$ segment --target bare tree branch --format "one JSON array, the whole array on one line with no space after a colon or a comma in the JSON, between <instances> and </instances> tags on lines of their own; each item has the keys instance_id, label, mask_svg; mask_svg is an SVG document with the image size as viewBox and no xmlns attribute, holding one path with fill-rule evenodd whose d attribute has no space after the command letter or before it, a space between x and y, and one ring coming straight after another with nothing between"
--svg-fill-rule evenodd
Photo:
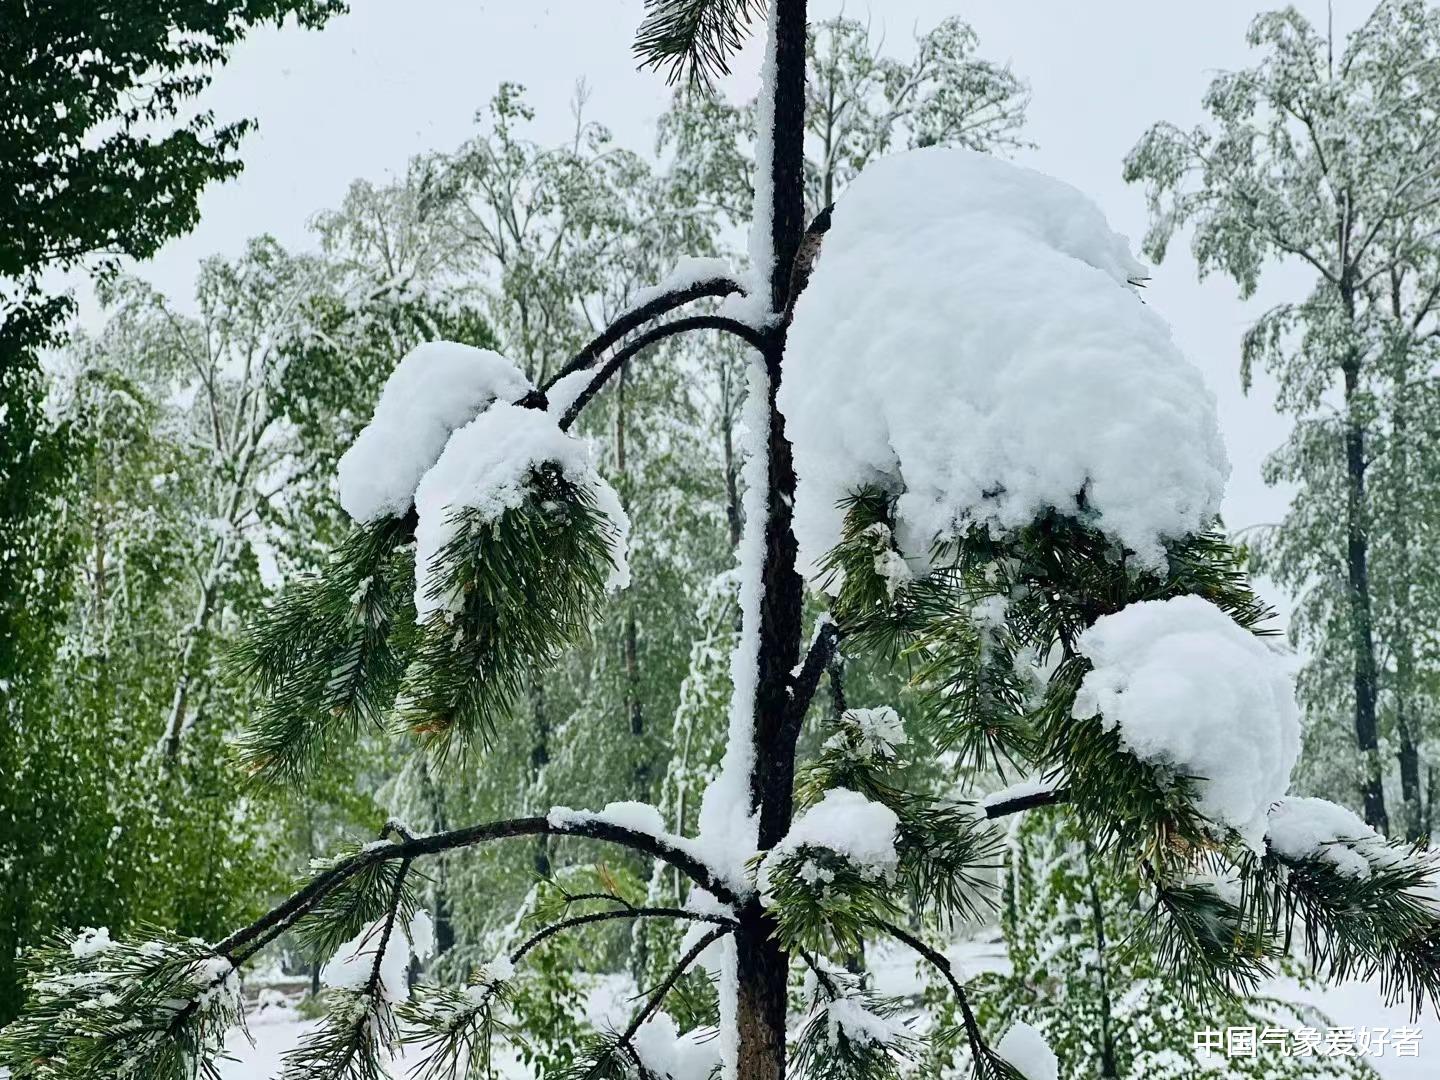
<instances>
[{"instance_id":1,"label":"bare tree branch","mask_svg":"<svg viewBox=\"0 0 1440 1080\"><path fill-rule=\"evenodd\" d=\"M372 845L326 869L275 908L214 946L216 953L232 959L246 957L292 925L332 891L367 867L394 859L407 861L504 838L541 835L574 836L614 843L670 863L723 903L739 905L740 897L699 859L655 836L599 820L583 819L557 827L544 816L502 820L408 839L398 843Z\"/></svg>"}]
</instances>

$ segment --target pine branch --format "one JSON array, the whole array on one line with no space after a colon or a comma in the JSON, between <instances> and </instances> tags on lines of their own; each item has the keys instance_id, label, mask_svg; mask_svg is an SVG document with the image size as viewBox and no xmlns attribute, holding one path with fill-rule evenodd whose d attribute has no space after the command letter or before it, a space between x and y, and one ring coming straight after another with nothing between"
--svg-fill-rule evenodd
<instances>
[{"instance_id":1,"label":"pine branch","mask_svg":"<svg viewBox=\"0 0 1440 1080\"><path fill-rule=\"evenodd\" d=\"M643 68L666 69L667 81L674 83L686 77L692 85L711 86L713 79L728 74L730 57L741 48L749 32L749 26L764 10L763 0L646 0L646 15L637 32L633 50Z\"/></svg>"},{"instance_id":2,"label":"pine branch","mask_svg":"<svg viewBox=\"0 0 1440 1080\"><path fill-rule=\"evenodd\" d=\"M732 931L731 926L720 926L701 937L679 960L632 1019L623 1032L603 1035L593 1041L573 1065L558 1074L554 1080L635 1080L636 1073L643 1080L659 1080L644 1063L632 1041L642 1025L654 1015L672 989L705 950Z\"/></svg>"},{"instance_id":3,"label":"pine branch","mask_svg":"<svg viewBox=\"0 0 1440 1080\"><path fill-rule=\"evenodd\" d=\"M560 430L568 430L583 410L613 376L622 369L627 361L648 347L673 336L699 330L717 330L732 334L756 349L764 349L765 341L763 335L740 321L717 315L700 315L678 319L651 329L633 339L608 359L580 394L576 396L559 421Z\"/></svg>"},{"instance_id":4,"label":"pine branch","mask_svg":"<svg viewBox=\"0 0 1440 1080\"><path fill-rule=\"evenodd\" d=\"M791 1059L792 1075L810 1080L894 1080L902 1074L901 1063L912 1056L916 1037L898 1020L903 1004L892 998L884 998L863 986L861 978L840 970L827 971L824 963L803 950L801 954L815 978L818 994L813 995L807 1016L801 1024Z\"/></svg>"},{"instance_id":5,"label":"pine branch","mask_svg":"<svg viewBox=\"0 0 1440 1080\"><path fill-rule=\"evenodd\" d=\"M715 277L694 283L684 288L669 291L625 312L586 345L543 386L542 391L547 393L561 380L574 373L592 367L606 351L632 332L647 323L694 300L709 297L721 297L744 292L743 287L733 279L726 277Z\"/></svg>"},{"instance_id":6,"label":"pine branch","mask_svg":"<svg viewBox=\"0 0 1440 1080\"><path fill-rule=\"evenodd\" d=\"M985 1042L964 987L956 975L949 959L914 935L891 923L882 921L875 923L877 927L909 947L939 971L951 987L961 1012L966 1035L971 1051L975 1080L1026 1080L1022 1074L992 1050Z\"/></svg>"},{"instance_id":7,"label":"pine branch","mask_svg":"<svg viewBox=\"0 0 1440 1080\"><path fill-rule=\"evenodd\" d=\"M390 1075L383 1058L394 1055L400 1036L394 1008L404 993L385 983L385 964L388 952L397 937L397 927L408 899L406 884L412 860L403 858L387 892L383 917L368 932L376 937L373 960L360 987L336 986L327 990L327 1012L324 1022L283 1058L285 1080L383 1080ZM360 950L370 945L368 936L361 939ZM410 944L407 940L403 947L408 961Z\"/></svg>"},{"instance_id":8,"label":"pine branch","mask_svg":"<svg viewBox=\"0 0 1440 1080\"><path fill-rule=\"evenodd\" d=\"M430 565L429 599L442 603L420 626L419 641L401 684L398 720L441 756L474 743L488 744L535 670L544 669L587 630L599 611L613 567L614 525L596 505L593 491L572 482L551 465L531 470L524 501L493 518L467 508L453 514L454 535Z\"/></svg>"},{"instance_id":9,"label":"pine branch","mask_svg":"<svg viewBox=\"0 0 1440 1080\"><path fill-rule=\"evenodd\" d=\"M798 674L794 677L793 694L789 711L786 718L786 727L793 735L797 735L822 678L832 667L832 663L838 652L843 633L835 623L826 619L819 628Z\"/></svg>"},{"instance_id":10,"label":"pine branch","mask_svg":"<svg viewBox=\"0 0 1440 1080\"><path fill-rule=\"evenodd\" d=\"M136 1075L152 1080L211 1080L217 1075L213 1062L222 1049L227 1031L244 1020L235 965L202 944L159 935L143 943L111 942L93 930L87 936L62 935L26 956L28 1010L0 1032L0 1065L8 1067L14 1080L89 1080L93 1077Z\"/></svg>"},{"instance_id":11,"label":"pine branch","mask_svg":"<svg viewBox=\"0 0 1440 1080\"><path fill-rule=\"evenodd\" d=\"M322 576L299 579L286 587L273 608L248 629L229 659L238 676L255 687L264 698L250 727L237 740L235 749L240 765L251 775L267 782L302 782L327 751L356 737L367 723L377 728L394 699L413 632L413 607L409 602L414 567L407 547L414 525L402 518L354 528L334 552Z\"/></svg>"},{"instance_id":12,"label":"pine branch","mask_svg":"<svg viewBox=\"0 0 1440 1080\"><path fill-rule=\"evenodd\" d=\"M313 911L338 888L381 863L420 858L504 838L542 835L571 836L606 841L667 862L723 903L738 907L741 899L711 868L689 853L673 847L655 836L606 822L590 819L568 821L558 827L543 816L503 820L392 843L372 844L323 868L305 885L265 915L213 946L217 955L247 957Z\"/></svg>"},{"instance_id":13,"label":"pine branch","mask_svg":"<svg viewBox=\"0 0 1440 1080\"><path fill-rule=\"evenodd\" d=\"M1061 804L1070 800L1067 790L1057 788L1052 790L1032 793L994 802L986 803L983 807L985 817L992 820L1033 809Z\"/></svg>"},{"instance_id":14,"label":"pine branch","mask_svg":"<svg viewBox=\"0 0 1440 1080\"><path fill-rule=\"evenodd\" d=\"M709 922L733 931L738 924L735 920L722 916L697 912L682 908L641 908L627 907L622 909L594 912L568 918L545 927L535 933L510 953L511 963L518 963L532 950L558 934L577 927L616 920L632 920L657 918Z\"/></svg>"}]
</instances>

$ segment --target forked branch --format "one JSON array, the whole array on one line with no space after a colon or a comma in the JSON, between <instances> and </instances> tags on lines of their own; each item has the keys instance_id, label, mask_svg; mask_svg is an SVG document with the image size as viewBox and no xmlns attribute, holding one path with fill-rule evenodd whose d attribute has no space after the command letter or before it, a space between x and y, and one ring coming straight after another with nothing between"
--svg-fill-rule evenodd
<instances>
[{"instance_id":1,"label":"forked branch","mask_svg":"<svg viewBox=\"0 0 1440 1080\"><path fill-rule=\"evenodd\" d=\"M394 842L373 844L326 869L270 912L215 945L215 953L240 962L300 919L331 892L368 867L390 860L411 860L509 837L544 835L573 836L610 842L667 862L723 903L737 906L741 900L705 863L658 837L604 821L585 819L568 822L558 827L545 817L527 817L499 821Z\"/></svg>"},{"instance_id":2,"label":"forked branch","mask_svg":"<svg viewBox=\"0 0 1440 1080\"><path fill-rule=\"evenodd\" d=\"M713 315L701 315L678 319L658 326L634 338L609 358L585 388L572 402L558 423L562 430L568 430L583 409L628 360L646 348L670 337L697 330L717 330L735 335L757 350L765 350L767 340L759 331L735 319Z\"/></svg>"}]
</instances>

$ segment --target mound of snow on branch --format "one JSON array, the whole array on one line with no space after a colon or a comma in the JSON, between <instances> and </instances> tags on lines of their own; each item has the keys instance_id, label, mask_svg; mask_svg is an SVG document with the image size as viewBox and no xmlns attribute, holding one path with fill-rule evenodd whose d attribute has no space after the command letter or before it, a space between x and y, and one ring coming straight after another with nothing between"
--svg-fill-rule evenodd
<instances>
[{"instance_id":1,"label":"mound of snow on branch","mask_svg":"<svg viewBox=\"0 0 1440 1080\"><path fill-rule=\"evenodd\" d=\"M455 513L463 509L476 510L484 520L495 521L507 510L517 508L528 498L530 471L543 464L554 464L569 481L591 493L597 507L615 526L611 555L615 565L609 581L610 588L624 588L630 583L626 551L630 524L615 490L594 470L586 443L560 430L552 414L499 401L469 423L452 434L438 460L421 479L414 498L418 519L416 530L416 610L422 618L446 605L431 581L434 562L456 533Z\"/></svg>"},{"instance_id":2,"label":"mound of snow on branch","mask_svg":"<svg viewBox=\"0 0 1440 1080\"><path fill-rule=\"evenodd\" d=\"M997 1054L1019 1071L1026 1080L1057 1080L1059 1073L1058 1059L1040 1032L1029 1024L1015 1022L1008 1030L995 1049Z\"/></svg>"},{"instance_id":3,"label":"mound of snow on branch","mask_svg":"<svg viewBox=\"0 0 1440 1080\"><path fill-rule=\"evenodd\" d=\"M709 1080L720 1064L720 1045L714 1028L698 1028L681 1035L674 1020L665 1011L659 1011L636 1031L633 1041L633 1048L648 1072L658 1080Z\"/></svg>"},{"instance_id":4,"label":"mound of snow on branch","mask_svg":"<svg viewBox=\"0 0 1440 1080\"><path fill-rule=\"evenodd\" d=\"M1085 517L1153 566L1162 558L1162 542L1200 530L1217 514L1229 470L1212 398L1199 373L1179 352L1165 323L1142 303L1129 283L1148 273L1087 197L1060 181L977 152L930 148L886 157L867 167L839 201L810 284L795 308L778 402L794 447L798 482L795 524L807 570L840 541L841 501L863 487L878 487L899 497L897 539L905 556L924 569L934 542L976 524L1003 531L1026 525L1049 508Z\"/></svg>"},{"instance_id":5,"label":"mound of snow on branch","mask_svg":"<svg viewBox=\"0 0 1440 1080\"><path fill-rule=\"evenodd\" d=\"M453 430L467 423L494 401L522 398L531 388L530 382L512 362L497 353L457 343L438 341L419 345L401 360L388 378L372 418L337 464L342 509L354 520L367 523L407 514L422 476L436 463Z\"/></svg>"},{"instance_id":6,"label":"mound of snow on branch","mask_svg":"<svg viewBox=\"0 0 1440 1080\"><path fill-rule=\"evenodd\" d=\"M1098 620L1078 638L1076 650L1094 665L1082 681L1071 714L1080 720L1100 715L1107 730L1118 727L1122 745L1140 760L1195 779L1199 811L1211 821L1235 828L1251 847L1262 852L1269 808L1286 793L1300 747L1299 713L1284 662L1264 641L1235 623L1221 609L1197 596L1181 596L1167 600L1139 602Z\"/></svg>"},{"instance_id":7,"label":"mound of snow on branch","mask_svg":"<svg viewBox=\"0 0 1440 1080\"><path fill-rule=\"evenodd\" d=\"M1267 842L1276 855L1295 860L1316 860L1330 863L1340 875L1356 879L1367 879L1374 870L1384 871L1403 867L1408 860L1405 852L1388 844L1384 837L1347 808L1323 799L1291 796L1280 800L1269 812Z\"/></svg>"},{"instance_id":8,"label":"mound of snow on branch","mask_svg":"<svg viewBox=\"0 0 1440 1080\"><path fill-rule=\"evenodd\" d=\"M786 835L768 852L759 869L758 883L762 893L770 893L774 870L786 859L803 848L824 848L846 858L866 875L892 879L900 863L896 849L898 818L891 809L856 792L842 788L834 788L827 791L820 801L807 809L795 819Z\"/></svg>"}]
</instances>

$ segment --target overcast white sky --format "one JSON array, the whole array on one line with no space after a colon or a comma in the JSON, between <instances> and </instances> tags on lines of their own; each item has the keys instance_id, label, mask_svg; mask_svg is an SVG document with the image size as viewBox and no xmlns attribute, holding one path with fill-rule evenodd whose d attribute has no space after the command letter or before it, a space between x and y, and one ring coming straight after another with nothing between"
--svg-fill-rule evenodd
<instances>
[{"instance_id":1,"label":"overcast white sky","mask_svg":"<svg viewBox=\"0 0 1440 1080\"><path fill-rule=\"evenodd\" d=\"M212 253L237 254L248 236L269 231L291 246L309 245L306 222L316 210L336 205L351 179L396 176L412 153L455 146L472 131L474 112L504 79L524 83L537 112L537 138L561 137L569 123L568 104L577 77L593 89L588 112L636 149L646 149L668 94L659 75L635 71L628 52L643 0L352 0L352 12L315 34L291 29L258 33L241 46L204 101L223 118L254 116L261 126L242 148L247 169L239 179L207 193L198 230L169 246L141 272L177 299L188 296L197 260ZM1074 184L1097 200L1115 227L1138 241L1146 223L1142 193L1121 183L1121 158L1147 126L1160 118L1187 125L1200 120L1200 97L1214 73L1250 63L1243 34L1260 4L1249 0L847 0L846 12L883 28L892 49L904 52L914 30L959 13L977 28L985 56L1007 62L1034 88L1026 134L1039 147L1019 159ZM1243 397L1238 380L1238 346L1243 329L1264 306L1306 289L1306 275L1293 268L1278 269L1256 300L1241 305L1228 281L1197 282L1184 242L1154 274L1146 299L1171 321L1180 345L1205 372L1217 397L1234 468L1225 512L1231 529L1277 519L1284 499L1260 481L1260 460L1283 438L1286 423L1272 413L1266 385ZM725 91L738 98L754 90L759 51L752 46L742 58ZM1337 34L1358 24L1372 7L1370 0L1334 0ZM1321 26L1326 16L1324 0L1301 0L1296 5ZM815 18L840 10L840 0L811 0Z\"/></svg>"}]
</instances>

